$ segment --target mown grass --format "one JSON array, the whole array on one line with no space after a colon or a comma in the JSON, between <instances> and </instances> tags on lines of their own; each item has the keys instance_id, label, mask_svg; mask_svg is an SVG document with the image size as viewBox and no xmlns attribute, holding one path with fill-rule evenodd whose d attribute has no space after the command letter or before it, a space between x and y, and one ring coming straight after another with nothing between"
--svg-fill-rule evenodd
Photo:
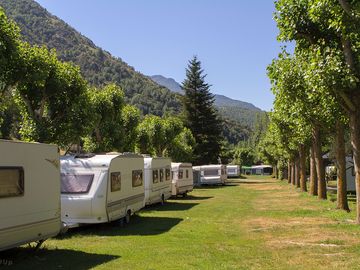
<instances>
[{"instance_id":1,"label":"mown grass","mask_svg":"<svg viewBox=\"0 0 360 270\"><path fill-rule=\"evenodd\" d=\"M116 223L85 227L73 230L63 237L48 240L40 250L36 251L23 247L0 253L0 260L10 261L12 265L3 267L9 269L85 269L93 268L100 269L359 269L360 259L360 226L353 223L355 216L354 211L348 213L335 209L336 203L329 201L322 201L300 192L290 185L267 177L251 177L253 178L232 180L226 187L204 187L194 190L188 197L169 200L164 206L158 205L148 207L133 217L130 225L123 227ZM354 209L353 201L350 208Z\"/></svg>"}]
</instances>

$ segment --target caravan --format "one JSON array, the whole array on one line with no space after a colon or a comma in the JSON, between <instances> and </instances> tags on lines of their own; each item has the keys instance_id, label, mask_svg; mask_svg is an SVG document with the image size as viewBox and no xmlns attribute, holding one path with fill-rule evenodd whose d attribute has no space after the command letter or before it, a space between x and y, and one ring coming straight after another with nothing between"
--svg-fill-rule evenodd
<instances>
[{"instance_id":1,"label":"caravan","mask_svg":"<svg viewBox=\"0 0 360 270\"><path fill-rule=\"evenodd\" d=\"M232 177L236 178L240 176L240 166L238 165L228 165L226 166L227 168L227 175L228 177Z\"/></svg>"},{"instance_id":2,"label":"caravan","mask_svg":"<svg viewBox=\"0 0 360 270\"><path fill-rule=\"evenodd\" d=\"M173 196L182 195L186 196L187 193L192 191L193 189L193 175L192 164L190 163L171 163L172 185L172 194Z\"/></svg>"},{"instance_id":3,"label":"caravan","mask_svg":"<svg viewBox=\"0 0 360 270\"><path fill-rule=\"evenodd\" d=\"M153 158L149 157L144 158L145 178L145 204L148 205L160 202L164 203L166 199L170 198L171 194L171 161L169 158L157 157Z\"/></svg>"},{"instance_id":4,"label":"caravan","mask_svg":"<svg viewBox=\"0 0 360 270\"><path fill-rule=\"evenodd\" d=\"M347 192L356 192L355 177L355 172L353 158L349 156L347 156L346 159L346 178L347 188Z\"/></svg>"},{"instance_id":5,"label":"caravan","mask_svg":"<svg viewBox=\"0 0 360 270\"><path fill-rule=\"evenodd\" d=\"M0 176L0 250L12 248L26 243L35 242L39 245L45 240L58 234L61 230L60 209L60 184L59 155L57 146L37 143L29 143L0 140Z\"/></svg>"},{"instance_id":6,"label":"caravan","mask_svg":"<svg viewBox=\"0 0 360 270\"><path fill-rule=\"evenodd\" d=\"M210 165L194 166L193 168L194 172L198 172L199 176L199 179L198 184L202 185L204 184L211 185L220 184L224 185L226 183L227 177L226 169L226 165L218 164L214 164L216 165Z\"/></svg>"},{"instance_id":7,"label":"caravan","mask_svg":"<svg viewBox=\"0 0 360 270\"><path fill-rule=\"evenodd\" d=\"M144 207L144 190L143 173L144 161L141 155L127 154L92 155L83 157L67 156L61 158L61 210L62 220L66 223L68 227L76 227L85 224L110 222L115 220L119 220L123 218L126 223L130 223L130 216L139 210Z\"/></svg>"}]
</instances>

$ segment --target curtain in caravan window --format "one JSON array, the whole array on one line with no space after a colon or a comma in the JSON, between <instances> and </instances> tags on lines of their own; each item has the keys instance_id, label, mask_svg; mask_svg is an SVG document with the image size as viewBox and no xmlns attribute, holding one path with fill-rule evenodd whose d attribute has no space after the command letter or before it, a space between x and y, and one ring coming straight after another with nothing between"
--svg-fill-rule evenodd
<instances>
[{"instance_id":1,"label":"curtain in caravan window","mask_svg":"<svg viewBox=\"0 0 360 270\"><path fill-rule=\"evenodd\" d=\"M90 189L92 182L93 182L94 174L61 174L61 193L65 194L80 193L88 193Z\"/></svg>"},{"instance_id":2,"label":"curtain in caravan window","mask_svg":"<svg viewBox=\"0 0 360 270\"><path fill-rule=\"evenodd\" d=\"M171 169L167 168L165 170L165 177L166 181L170 180L170 170Z\"/></svg>"},{"instance_id":3,"label":"curtain in caravan window","mask_svg":"<svg viewBox=\"0 0 360 270\"><path fill-rule=\"evenodd\" d=\"M24 173L23 168L19 167L0 167L0 198L3 197L7 197L20 196L24 194Z\"/></svg>"},{"instance_id":4,"label":"curtain in caravan window","mask_svg":"<svg viewBox=\"0 0 360 270\"><path fill-rule=\"evenodd\" d=\"M157 169L152 171L153 173L153 183L158 183L159 181L159 173Z\"/></svg>"},{"instance_id":5,"label":"curtain in caravan window","mask_svg":"<svg viewBox=\"0 0 360 270\"><path fill-rule=\"evenodd\" d=\"M158 170L160 171L160 182L163 182L164 180L164 170L162 169Z\"/></svg>"},{"instance_id":6,"label":"curtain in caravan window","mask_svg":"<svg viewBox=\"0 0 360 270\"><path fill-rule=\"evenodd\" d=\"M178 172L178 179L183 179L183 171L181 168Z\"/></svg>"},{"instance_id":7,"label":"curtain in caravan window","mask_svg":"<svg viewBox=\"0 0 360 270\"><path fill-rule=\"evenodd\" d=\"M111 175L111 192L120 191L121 189L121 173L119 172L112 172Z\"/></svg>"},{"instance_id":8,"label":"curtain in caravan window","mask_svg":"<svg viewBox=\"0 0 360 270\"><path fill-rule=\"evenodd\" d=\"M135 170L133 171L132 172L132 187L138 187L143 185L143 174L142 170Z\"/></svg>"}]
</instances>

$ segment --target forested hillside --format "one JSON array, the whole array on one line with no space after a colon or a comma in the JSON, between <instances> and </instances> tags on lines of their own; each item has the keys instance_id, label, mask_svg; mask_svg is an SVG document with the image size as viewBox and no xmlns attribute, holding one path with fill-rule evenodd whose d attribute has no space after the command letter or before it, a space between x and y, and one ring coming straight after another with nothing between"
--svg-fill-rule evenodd
<instances>
[{"instance_id":1,"label":"forested hillside","mask_svg":"<svg viewBox=\"0 0 360 270\"><path fill-rule=\"evenodd\" d=\"M226 135L230 142L234 140L229 138L235 138L244 137L246 138L250 135L250 131L254 126L258 115L265 114L265 112L250 103L232 99L228 97L222 95L214 94L214 103L218 110L218 111L222 118L227 119L225 125L228 128L224 128L230 132L225 131L225 134L229 134L230 137ZM167 78L161 75L150 76L150 78L157 83L169 89L174 92L183 93L181 86L178 82L171 78ZM239 132L238 134L234 134L227 129L232 129L237 132Z\"/></svg>"},{"instance_id":2,"label":"forested hillside","mask_svg":"<svg viewBox=\"0 0 360 270\"><path fill-rule=\"evenodd\" d=\"M155 83L147 77L136 71L130 66L119 58L115 58L109 53L98 47L90 40L84 36L60 19L52 15L33 0L0 0L0 5L4 8L6 13L9 17L14 19L21 29L21 33L25 40L32 44L43 44L50 48L55 48L60 59L66 61L72 62L80 66L82 75L91 84L95 86L102 86L113 81L124 89L127 102L136 106L145 114L163 115L166 111L173 112L177 112L180 108L180 104L175 94Z\"/></svg>"},{"instance_id":3,"label":"forested hillside","mask_svg":"<svg viewBox=\"0 0 360 270\"><path fill-rule=\"evenodd\" d=\"M100 88L109 83L116 83L123 88L125 95L125 102L135 106L139 108L143 115L150 114L162 116L166 112L173 113L178 113L181 109L181 105L178 97L179 93L171 92L172 88L155 81L137 71L119 58L115 58L108 52L96 46L91 40L84 36L60 19L52 15L45 9L33 0L16 0L10 1L4 0L0 0L0 6L3 7L8 16L14 20L20 28L23 39L33 45L45 45L50 49L54 48L59 58L64 61L68 61L80 66L81 72L85 79L92 85ZM236 101L216 94L215 103L218 107L220 115L223 120L223 135L230 144L236 144L240 141L247 140L251 135L257 113L262 111L251 104L240 101ZM235 106L222 106L230 100L234 102L230 104ZM173 86L177 84L180 87L173 79ZM241 108L244 103L246 108Z\"/></svg>"}]
</instances>

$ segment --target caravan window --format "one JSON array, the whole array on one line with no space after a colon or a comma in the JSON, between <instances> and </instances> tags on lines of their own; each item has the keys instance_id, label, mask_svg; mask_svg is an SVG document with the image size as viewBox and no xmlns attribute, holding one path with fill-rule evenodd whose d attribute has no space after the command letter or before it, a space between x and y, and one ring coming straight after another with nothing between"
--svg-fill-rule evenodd
<instances>
[{"instance_id":1,"label":"caravan window","mask_svg":"<svg viewBox=\"0 0 360 270\"><path fill-rule=\"evenodd\" d=\"M159 181L159 175L158 170L153 170L153 183L158 183Z\"/></svg>"},{"instance_id":2,"label":"caravan window","mask_svg":"<svg viewBox=\"0 0 360 270\"><path fill-rule=\"evenodd\" d=\"M132 186L135 187L142 186L143 184L143 174L142 170L136 170L132 171Z\"/></svg>"},{"instance_id":3,"label":"caravan window","mask_svg":"<svg viewBox=\"0 0 360 270\"><path fill-rule=\"evenodd\" d=\"M0 167L0 198L4 197L8 197L21 196L24 194L24 172L23 168L19 167Z\"/></svg>"},{"instance_id":4,"label":"caravan window","mask_svg":"<svg viewBox=\"0 0 360 270\"><path fill-rule=\"evenodd\" d=\"M189 172L187 168L186 171L186 178L189 178Z\"/></svg>"},{"instance_id":5,"label":"caravan window","mask_svg":"<svg viewBox=\"0 0 360 270\"><path fill-rule=\"evenodd\" d=\"M218 173L220 172L216 169L207 169L209 170L204 170L204 176L212 176L220 174Z\"/></svg>"},{"instance_id":6,"label":"caravan window","mask_svg":"<svg viewBox=\"0 0 360 270\"><path fill-rule=\"evenodd\" d=\"M166 181L170 180L170 169L166 168L165 171L165 177Z\"/></svg>"},{"instance_id":7,"label":"caravan window","mask_svg":"<svg viewBox=\"0 0 360 270\"><path fill-rule=\"evenodd\" d=\"M160 169L160 182L163 182L164 180L164 170L162 169Z\"/></svg>"},{"instance_id":8,"label":"caravan window","mask_svg":"<svg viewBox=\"0 0 360 270\"><path fill-rule=\"evenodd\" d=\"M80 193L88 193L92 184L94 176L94 174L61 174L61 193L65 194Z\"/></svg>"},{"instance_id":9,"label":"caravan window","mask_svg":"<svg viewBox=\"0 0 360 270\"><path fill-rule=\"evenodd\" d=\"M121 189L121 173L119 172L112 172L111 175L111 192L120 191Z\"/></svg>"},{"instance_id":10,"label":"caravan window","mask_svg":"<svg viewBox=\"0 0 360 270\"><path fill-rule=\"evenodd\" d=\"M183 179L183 170L182 169L178 171L178 179Z\"/></svg>"}]
</instances>

